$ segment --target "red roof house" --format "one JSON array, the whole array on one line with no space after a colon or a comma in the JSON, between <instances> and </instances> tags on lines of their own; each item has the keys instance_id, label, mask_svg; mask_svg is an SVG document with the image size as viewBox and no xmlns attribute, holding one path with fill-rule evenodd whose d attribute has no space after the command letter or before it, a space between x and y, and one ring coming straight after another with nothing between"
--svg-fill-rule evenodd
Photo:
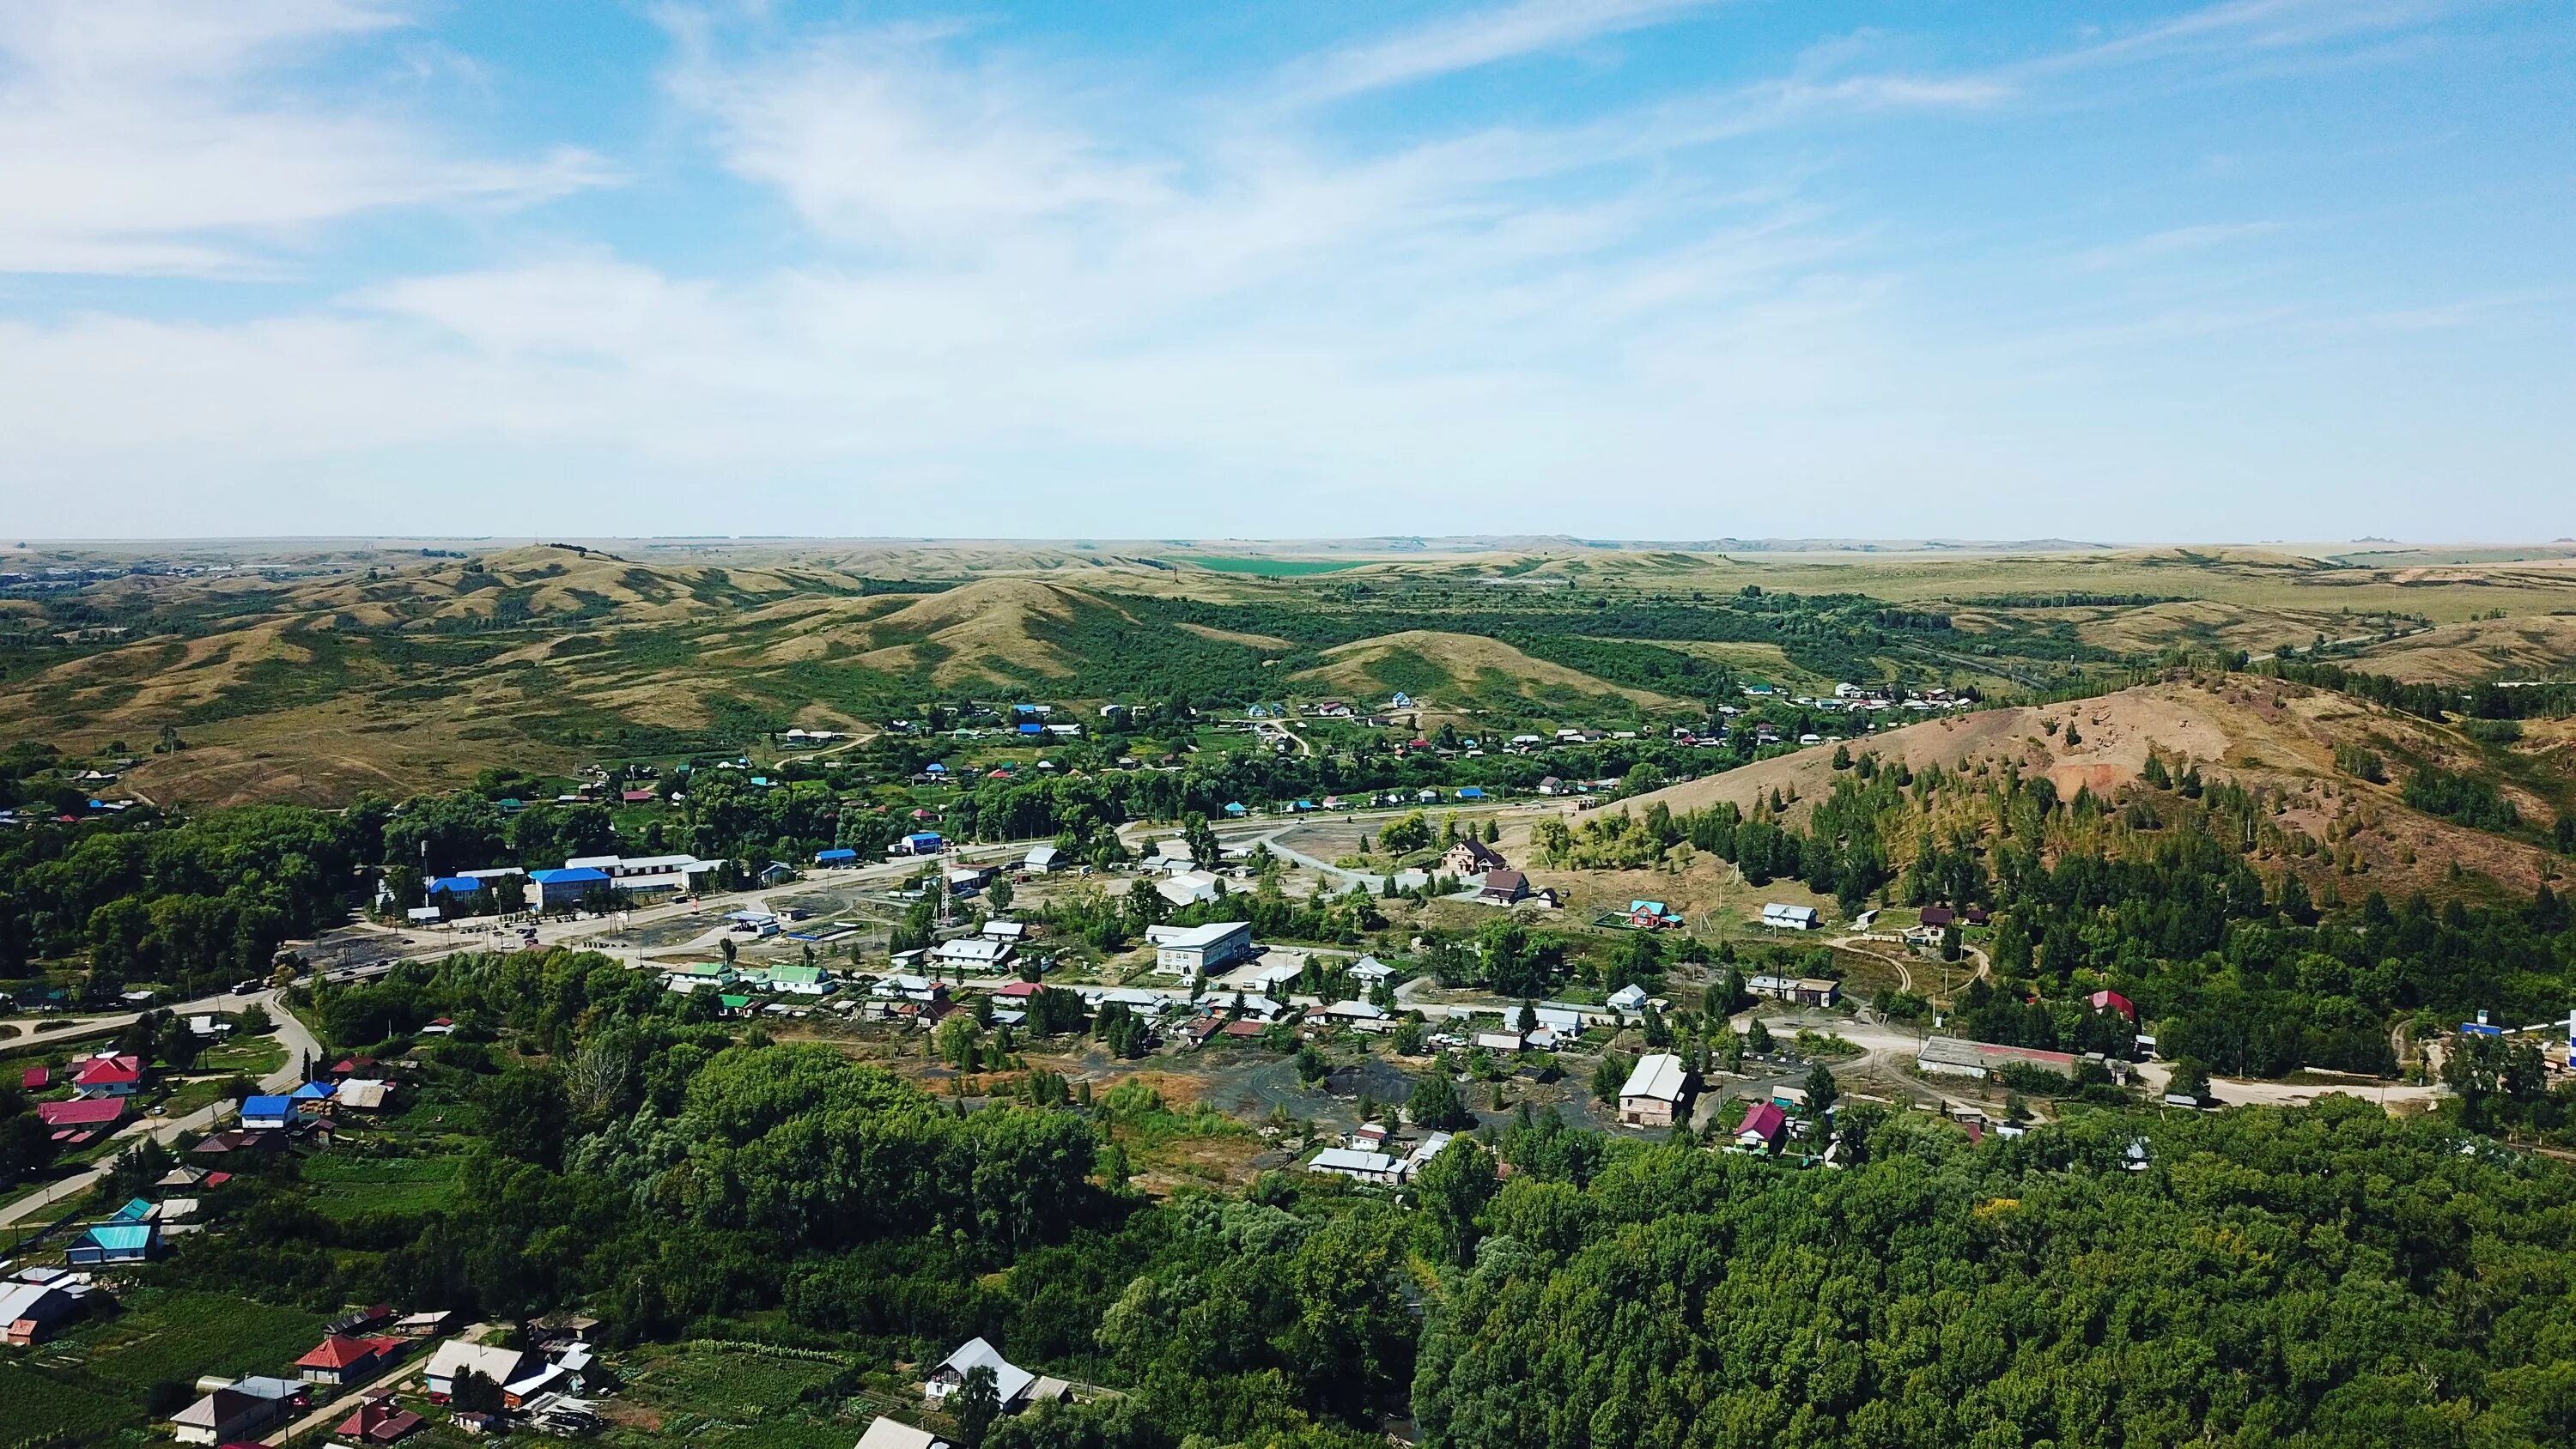
<instances>
[{"instance_id":1,"label":"red roof house","mask_svg":"<svg viewBox=\"0 0 2576 1449\"><path fill-rule=\"evenodd\" d=\"M402 1338L360 1337L332 1334L295 1363L303 1378L309 1383L337 1385L367 1380L379 1374L409 1346Z\"/></svg>"},{"instance_id":2,"label":"red roof house","mask_svg":"<svg viewBox=\"0 0 2576 1449\"><path fill-rule=\"evenodd\" d=\"M121 1121L127 1110L127 1104L113 1097L38 1103L37 1110L44 1124L50 1128L91 1128L112 1126Z\"/></svg>"},{"instance_id":3,"label":"red roof house","mask_svg":"<svg viewBox=\"0 0 2576 1449\"><path fill-rule=\"evenodd\" d=\"M42 1090L50 1086L51 1080L50 1069L39 1066L26 1069L22 1075L22 1088L31 1091Z\"/></svg>"},{"instance_id":4,"label":"red roof house","mask_svg":"<svg viewBox=\"0 0 2576 1449\"><path fill-rule=\"evenodd\" d=\"M1786 1113L1778 1105L1768 1102L1757 1102L1748 1109L1736 1135L1738 1146L1749 1149L1766 1150L1776 1147L1786 1124Z\"/></svg>"},{"instance_id":5,"label":"red roof house","mask_svg":"<svg viewBox=\"0 0 2576 1449\"><path fill-rule=\"evenodd\" d=\"M1958 917L1951 907L1936 905L1924 907L1920 914L1920 923L1927 927L1945 927L1954 923Z\"/></svg>"},{"instance_id":6,"label":"red roof house","mask_svg":"<svg viewBox=\"0 0 2576 1449\"><path fill-rule=\"evenodd\" d=\"M423 1426L424 1420L417 1414L386 1401L372 1401L364 1404L334 1430L338 1435L354 1439L364 1439L382 1443L394 1442Z\"/></svg>"},{"instance_id":7,"label":"red roof house","mask_svg":"<svg viewBox=\"0 0 2576 1449\"><path fill-rule=\"evenodd\" d=\"M2134 1024L2137 1020L2137 1011L2132 1002L2117 992L2105 989L2092 993L2089 999L2091 1007L2095 1010L2115 1010Z\"/></svg>"},{"instance_id":8,"label":"red roof house","mask_svg":"<svg viewBox=\"0 0 2576 1449\"><path fill-rule=\"evenodd\" d=\"M1042 989L1041 983L1031 982L1015 982L993 991L995 997L1026 1000Z\"/></svg>"},{"instance_id":9,"label":"red roof house","mask_svg":"<svg viewBox=\"0 0 2576 1449\"><path fill-rule=\"evenodd\" d=\"M143 1072L141 1059L133 1055L98 1055L82 1063L72 1079L76 1093L83 1097L122 1096L132 1093L141 1083Z\"/></svg>"}]
</instances>

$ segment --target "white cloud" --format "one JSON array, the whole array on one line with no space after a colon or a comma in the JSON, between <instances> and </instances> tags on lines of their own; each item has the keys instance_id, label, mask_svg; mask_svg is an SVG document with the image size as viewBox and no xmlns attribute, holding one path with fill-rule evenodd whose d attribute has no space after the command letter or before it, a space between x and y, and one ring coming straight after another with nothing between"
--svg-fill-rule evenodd
<instances>
[{"instance_id":1,"label":"white cloud","mask_svg":"<svg viewBox=\"0 0 2576 1449\"><path fill-rule=\"evenodd\" d=\"M1521 0L1514 4L1446 17L1394 36L1341 49L1300 68L1309 73L1297 93L1312 101L1335 98L1405 85L1665 23L1710 6L1717 0Z\"/></svg>"},{"instance_id":2,"label":"white cloud","mask_svg":"<svg viewBox=\"0 0 2576 1449\"><path fill-rule=\"evenodd\" d=\"M297 0L218 6L138 0L25 0L0 10L0 196L0 271L221 275L263 272L273 265L267 249L324 223L377 209L434 204L521 204L601 181L604 168L584 152L562 147L528 160L465 159L446 154L414 118L362 102L298 103L282 75L335 44L392 30L405 23L392 7L355 0Z\"/></svg>"}]
</instances>

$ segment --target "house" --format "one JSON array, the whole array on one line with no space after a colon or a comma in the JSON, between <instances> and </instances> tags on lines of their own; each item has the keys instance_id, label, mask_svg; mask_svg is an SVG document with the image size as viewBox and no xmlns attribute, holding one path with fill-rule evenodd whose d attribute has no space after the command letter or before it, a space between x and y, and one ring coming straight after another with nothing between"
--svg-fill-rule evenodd
<instances>
[{"instance_id":1,"label":"house","mask_svg":"<svg viewBox=\"0 0 2576 1449\"><path fill-rule=\"evenodd\" d=\"M1525 1048L1528 1040L1517 1030L1500 1031L1482 1031L1475 1034L1472 1040L1474 1046L1487 1050L1517 1053Z\"/></svg>"},{"instance_id":2,"label":"house","mask_svg":"<svg viewBox=\"0 0 2576 1449\"><path fill-rule=\"evenodd\" d=\"M942 874L943 884L951 895L970 895L982 889L992 881L997 871L991 866L957 865L946 869Z\"/></svg>"},{"instance_id":3,"label":"house","mask_svg":"<svg viewBox=\"0 0 2576 1449\"><path fill-rule=\"evenodd\" d=\"M1507 907L1529 897L1530 891L1524 872L1507 869L1495 869L1486 873L1477 898L1480 903Z\"/></svg>"},{"instance_id":4,"label":"house","mask_svg":"<svg viewBox=\"0 0 2576 1449\"><path fill-rule=\"evenodd\" d=\"M1253 952L1250 923L1246 922L1211 922L1191 927L1149 927L1146 937L1156 948L1158 972L1186 977L1203 977Z\"/></svg>"},{"instance_id":5,"label":"house","mask_svg":"<svg viewBox=\"0 0 2576 1449\"><path fill-rule=\"evenodd\" d=\"M207 1445L228 1444L255 1437L280 1419L290 1406L271 1399L243 1391L236 1387L225 1387L210 1392L171 1418L172 1436L181 1443Z\"/></svg>"},{"instance_id":6,"label":"house","mask_svg":"<svg viewBox=\"0 0 2576 1449\"><path fill-rule=\"evenodd\" d=\"M1022 860L1020 868L1028 873L1045 874L1059 868L1061 853L1053 843L1031 847Z\"/></svg>"},{"instance_id":7,"label":"house","mask_svg":"<svg viewBox=\"0 0 2576 1449\"><path fill-rule=\"evenodd\" d=\"M1804 978L1769 975L1759 975L1747 979L1746 988L1750 994L1807 1006L1832 1007L1839 1000L1839 982L1825 978Z\"/></svg>"},{"instance_id":8,"label":"house","mask_svg":"<svg viewBox=\"0 0 2576 1449\"><path fill-rule=\"evenodd\" d=\"M161 1247L160 1230L156 1224L124 1222L91 1225L66 1251L66 1262L75 1266L145 1261Z\"/></svg>"},{"instance_id":9,"label":"house","mask_svg":"<svg viewBox=\"0 0 2576 1449\"><path fill-rule=\"evenodd\" d=\"M1630 983L1607 995L1605 1003L1609 1009L1625 1016L1642 1014L1649 1001L1648 994L1642 985Z\"/></svg>"},{"instance_id":10,"label":"house","mask_svg":"<svg viewBox=\"0 0 2576 1449\"><path fill-rule=\"evenodd\" d=\"M835 984L831 969L821 966L781 965L768 968L764 974L765 984L772 990L780 993L807 996L820 996L828 994Z\"/></svg>"},{"instance_id":11,"label":"house","mask_svg":"<svg viewBox=\"0 0 2576 1449\"><path fill-rule=\"evenodd\" d=\"M128 1105L123 1099L110 1097L83 1100L39 1102L35 1107L44 1126L58 1133L96 1132L111 1129L121 1122L127 1113Z\"/></svg>"},{"instance_id":12,"label":"house","mask_svg":"<svg viewBox=\"0 0 2576 1449\"><path fill-rule=\"evenodd\" d=\"M441 1344L423 1369L424 1384L433 1398L442 1402L453 1394L456 1380L467 1372L476 1373L502 1387L522 1380L540 1361L537 1356L521 1350L451 1339Z\"/></svg>"},{"instance_id":13,"label":"house","mask_svg":"<svg viewBox=\"0 0 2576 1449\"><path fill-rule=\"evenodd\" d=\"M1395 1186L1402 1178L1402 1161L1390 1155L1360 1148L1325 1148L1306 1164L1306 1170L1313 1173L1342 1176L1356 1181Z\"/></svg>"},{"instance_id":14,"label":"house","mask_svg":"<svg viewBox=\"0 0 2576 1449\"><path fill-rule=\"evenodd\" d=\"M1536 787L1537 793L1543 796L1554 796L1567 793L1567 786L1560 777L1550 775L1543 778Z\"/></svg>"},{"instance_id":15,"label":"house","mask_svg":"<svg viewBox=\"0 0 2576 1449\"><path fill-rule=\"evenodd\" d=\"M1459 876L1478 875L1507 868L1507 860L1490 846L1472 838L1463 838L1452 844L1440 859L1443 873Z\"/></svg>"},{"instance_id":16,"label":"house","mask_svg":"<svg viewBox=\"0 0 2576 1449\"><path fill-rule=\"evenodd\" d=\"M425 1425L421 1416L387 1400L372 1400L361 1404L358 1410L337 1426L335 1433L345 1438L378 1443L394 1443Z\"/></svg>"},{"instance_id":17,"label":"house","mask_svg":"<svg viewBox=\"0 0 2576 1449\"><path fill-rule=\"evenodd\" d=\"M91 1288L67 1274L55 1274L48 1270L29 1270L48 1274L44 1281L19 1281L0 1283L0 1332L12 1347L29 1347L45 1339L56 1327L79 1316L89 1305Z\"/></svg>"},{"instance_id":18,"label":"house","mask_svg":"<svg viewBox=\"0 0 2576 1449\"><path fill-rule=\"evenodd\" d=\"M1803 931L1813 929L1821 922L1820 912L1815 907L1776 903L1766 903L1762 909L1760 920L1765 927Z\"/></svg>"},{"instance_id":19,"label":"house","mask_svg":"<svg viewBox=\"0 0 2576 1449\"><path fill-rule=\"evenodd\" d=\"M79 1097L92 1098L130 1095L140 1086L143 1075L143 1065L139 1056L103 1054L91 1057L79 1065L73 1076L74 1093Z\"/></svg>"},{"instance_id":20,"label":"house","mask_svg":"<svg viewBox=\"0 0 2576 1449\"><path fill-rule=\"evenodd\" d=\"M1640 1058L1619 1093L1620 1120L1628 1125L1669 1127L1679 1120L1690 1093L1688 1074L1679 1055L1657 1052Z\"/></svg>"},{"instance_id":21,"label":"house","mask_svg":"<svg viewBox=\"0 0 2576 1449\"><path fill-rule=\"evenodd\" d=\"M2079 1059L2074 1054L1992 1044L1939 1036L1929 1037L1918 1054L1917 1069L1927 1074L1965 1076L1981 1080L2011 1064L2045 1070L2073 1079Z\"/></svg>"},{"instance_id":22,"label":"house","mask_svg":"<svg viewBox=\"0 0 2576 1449\"><path fill-rule=\"evenodd\" d=\"M1465 801L1481 801L1487 798L1487 793L1480 787L1470 786L1461 788L1456 792L1458 800ZM1474 741L1467 742L1472 746Z\"/></svg>"},{"instance_id":23,"label":"house","mask_svg":"<svg viewBox=\"0 0 2576 1449\"><path fill-rule=\"evenodd\" d=\"M1669 910L1664 902L1647 900L1632 900L1626 913L1629 926L1642 929L1677 928L1683 924L1682 918Z\"/></svg>"},{"instance_id":24,"label":"house","mask_svg":"<svg viewBox=\"0 0 2576 1449\"><path fill-rule=\"evenodd\" d=\"M1391 1013L1370 1002L1358 1000L1345 1000L1320 1009L1314 1014L1318 1019L1366 1030L1382 1028L1391 1018Z\"/></svg>"},{"instance_id":25,"label":"house","mask_svg":"<svg viewBox=\"0 0 2576 1449\"><path fill-rule=\"evenodd\" d=\"M1018 942L1027 939L1028 929L1026 923L1006 920L988 920L980 927L979 934L992 939Z\"/></svg>"},{"instance_id":26,"label":"house","mask_svg":"<svg viewBox=\"0 0 2576 1449\"><path fill-rule=\"evenodd\" d=\"M1747 1152L1766 1152L1776 1149L1786 1128L1786 1112L1779 1106L1770 1102L1756 1102L1749 1107L1736 1133L1736 1150Z\"/></svg>"},{"instance_id":27,"label":"house","mask_svg":"<svg viewBox=\"0 0 2576 1449\"><path fill-rule=\"evenodd\" d=\"M1396 974L1393 968L1387 966L1372 955L1364 955L1348 970L1351 977L1365 986L1371 987L1389 980Z\"/></svg>"},{"instance_id":28,"label":"house","mask_svg":"<svg viewBox=\"0 0 2576 1449\"><path fill-rule=\"evenodd\" d=\"M928 1375L924 1384L925 1396L933 1406L941 1405L962 1387L967 1374L978 1367L992 1370L999 1401L1006 1409L1021 1398L1036 1380L1035 1375L1010 1363L985 1339L977 1337L962 1345Z\"/></svg>"},{"instance_id":29,"label":"house","mask_svg":"<svg viewBox=\"0 0 2576 1449\"><path fill-rule=\"evenodd\" d=\"M857 851L846 847L837 847L816 852L813 864L823 868L849 868L857 863Z\"/></svg>"},{"instance_id":30,"label":"house","mask_svg":"<svg viewBox=\"0 0 2576 1449\"><path fill-rule=\"evenodd\" d=\"M956 938L936 945L930 952L931 959L945 965L969 970L984 971L1000 969L1014 952L1016 944L1009 940L977 935Z\"/></svg>"},{"instance_id":31,"label":"house","mask_svg":"<svg viewBox=\"0 0 2576 1449\"><path fill-rule=\"evenodd\" d=\"M1223 890L1216 876L1208 872L1193 869L1179 872L1154 883L1155 890L1174 907L1214 902L1222 898Z\"/></svg>"},{"instance_id":32,"label":"house","mask_svg":"<svg viewBox=\"0 0 2576 1449\"><path fill-rule=\"evenodd\" d=\"M948 1443L925 1431L884 1416L879 1416L873 1420L857 1442L855 1449L949 1449Z\"/></svg>"},{"instance_id":33,"label":"house","mask_svg":"<svg viewBox=\"0 0 2576 1449\"><path fill-rule=\"evenodd\" d=\"M691 854L669 854L645 857L598 856L566 859L565 869L591 869L603 872L612 888L621 893L689 892L698 886L700 877L712 875L722 867L723 862L701 859Z\"/></svg>"},{"instance_id":34,"label":"house","mask_svg":"<svg viewBox=\"0 0 2576 1449\"><path fill-rule=\"evenodd\" d=\"M1920 913L1920 924L1925 927L1936 928L1945 928L1954 924L1958 918L1957 914L1952 908L1942 905L1925 906Z\"/></svg>"},{"instance_id":35,"label":"house","mask_svg":"<svg viewBox=\"0 0 2576 1449\"><path fill-rule=\"evenodd\" d=\"M409 1346L403 1339L387 1337L359 1337L335 1333L326 1336L318 1346L296 1361L295 1366L308 1383L334 1385L363 1383L381 1375Z\"/></svg>"},{"instance_id":36,"label":"house","mask_svg":"<svg viewBox=\"0 0 2576 1449\"><path fill-rule=\"evenodd\" d=\"M930 831L918 831L907 835L889 850L889 854L932 855L940 853L944 848L944 839L939 833Z\"/></svg>"},{"instance_id":37,"label":"house","mask_svg":"<svg viewBox=\"0 0 2576 1449\"><path fill-rule=\"evenodd\" d=\"M49 1068L43 1066L29 1067L22 1072L21 1088L29 1092L45 1090L51 1086L51 1073Z\"/></svg>"},{"instance_id":38,"label":"house","mask_svg":"<svg viewBox=\"0 0 2576 1449\"><path fill-rule=\"evenodd\" d=\"M2137 1010L2129 999L2117 992L2105 989L2094 992L2088 999L2092 1009L2097 1011L2111 1010L2119 1013L2134 1025L2137 1020Z\"/></svg>"},{"instance_id":39,"label":"house","mask_svg":"<svg viewBox=\"0 0 2576 1449\"><path fill-rule=\"evenodd\" d=\"M772 886L793 881L796 877L795 869L784 862L772 861L765 864L756 874L756 880L761 886Z\"/></svg>"}]
</instances>

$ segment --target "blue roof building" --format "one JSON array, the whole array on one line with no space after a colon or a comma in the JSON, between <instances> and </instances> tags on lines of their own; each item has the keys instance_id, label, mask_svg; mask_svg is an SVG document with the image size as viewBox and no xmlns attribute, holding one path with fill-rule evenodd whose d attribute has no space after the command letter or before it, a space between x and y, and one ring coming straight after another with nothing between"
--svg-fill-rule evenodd
<instances>
[{"instance_id":1,"label":"blue roof building","mask_svg":"<svg viewBox=\"0 0 2576 1449\"><path fill-rule=\"evenodd\" d=\"M818 865L839 865L854 862L857 857L857 851L849 848L833 848L817 852L813 861Z\"/></svg>"},{"instance_id":2,"label":"blue roof building","mask_svg":"<svg viewBox=\"0 0 2576 1449\"><path fill-rule=\"evenodd\" d=\"M1017 727L1018 733L1025 736L1032 736L1044 734L1044 726L1040 723L1032 721L1020 723Z\"/></svg>"},{"instance_id":3,"label":"blue roof building","mask_svg":"<svg viewBox=\"0 0 2576 1449\"><path fill-rule=\"evenodd\" d=\"M1460 788L1457 792L1458 798L1462 800L1481 800L1487 797L1481 787L1468 786Z\"/></svg>"},{"instance_id":4,"label":"blue roof building","mask_svg":"<svg viewBox=\"0 0 2576 1449\"><path fill-rule=\"evenodd\" d=\"M299 1103L329 1100L334 1096L336 1088L331 1084L315 1081L308 1081L294 1089L288 1096L289 1102Z\"/></svg>"},{"instance_id":5,"label":"blue roof building","mask_svg":"<svg viewBox=\"0 0 2576 1449\"><path fill-rule=\"evenodd\" d=\"M533 871L528 874L531 888L529 905L534 909L543 910L550 904L561 904L577 899L593 890L610 886L613 882L607 873L594 867L568 867L558 869Z\"/></svg>"},{"instance_id":6,"label":"blue roof building","mask_svg":"<svg viewBox=\"0 0 2576 1449\"><path fill-rule=\"evenodd\" d=\"M107 1223L91 1226L66 1252L66 1262L76 1265L139 1261L149 1258L160 1242L158 1226L148 1223Z\"/></svg>"},{"instance_id":7,"label":"blue roof building","mask_svg":"<svg viewBox=\"0 0 2576 1449\"><path fill-rule=\"evenodd\" d=\"M152 1204L146 1199L137 1197L130 1200L116 1211L112 1216L113 1222L130 1223L149 1221L152 1213Z\"/></svg>"},{"instance_id":8,"label":"blue roof building","mask_svg":"<svg viewBox=\"0 0 2576 1449\"><path fill-rule=\"evenodd\" d=\"M246 1098L240 1110L241 1125L248 1129L282 1128L293 1124L299 1118L293 1099L284 1095L261 1095Z\"/></svg>"},{"instance_id":9,"label":"blue roof building","mask_svg":"<svg viewBox=\"0 0 2576 1449\"><path fill-rule=\"evenodd\" d=\"M483 889L483 883L475 878L463 876L434 878L425 888L426 894L433 896L444 894L471 895Z\"/></svg>"},{"instance_id":10,"label":"blue roof building","mask_svg":"<svg viewBox=\"0 0 2576 1449\"><path fill-rule=\"evenodd\" d=\"M1224 813L1230 817L1241 817L1247 814L1247 807L1239 802L1229 802L1222 807Z\"/></svg>"}]
</instances>

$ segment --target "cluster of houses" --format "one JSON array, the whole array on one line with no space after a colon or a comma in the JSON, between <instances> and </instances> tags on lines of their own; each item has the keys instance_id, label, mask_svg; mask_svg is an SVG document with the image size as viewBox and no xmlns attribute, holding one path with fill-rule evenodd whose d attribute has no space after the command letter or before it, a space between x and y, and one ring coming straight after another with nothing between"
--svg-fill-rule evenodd
<instances>
[{"instance_id":1,"label":"cluster of houses","mask_svg":"<svg viewBox=\"0 0 2576 1449\"><path fill-rule=\"evenodd\" d=\"M1306 1163L1307 1172L1342 1177L1355 1181L1384 1186L1403 1186L1454 1140L1452 1133L1434 1130L1407 1147L1394 1128L1383 1122L1370 1121L1346 1137L1342 1145L1323 1148Z\"/></svg>"},{"instance_id":2,"label":"cluster of houses","mask_svg":"<svg viewBox=\"0 0 2576 1449\"><path fill-rule=\"evenodd\" d=\"M388 1379L426 1343L447 1332L453 1316L440 1310L397 1316L389 1306L379 1305L353 1312L324 1326L317 1345L293 1363L294 1376L213 1377L198 1381L199 1397L171 1418L171 1433L181 1444L226 1445L253 1440L312 1410L317 1392L367 1389L351 1413L331 1430L339 1439L359 1444L390 1444L428 1427L425 1415L402 1405ZM460 1380L475 1373L498 1388L503 1413L458 1410L450 1420L472 1432L497 1432L511 1418L548 1432L573 1435L601 1427L593 1402L577 1397L600 1372L592 1350L579 1331L538 1329L529 1334L531 1347L515 1348L450 1338L438 1343L421 1369L420 1382L432 1407L449 1406Z\"/></svg>"}]
</instances>

